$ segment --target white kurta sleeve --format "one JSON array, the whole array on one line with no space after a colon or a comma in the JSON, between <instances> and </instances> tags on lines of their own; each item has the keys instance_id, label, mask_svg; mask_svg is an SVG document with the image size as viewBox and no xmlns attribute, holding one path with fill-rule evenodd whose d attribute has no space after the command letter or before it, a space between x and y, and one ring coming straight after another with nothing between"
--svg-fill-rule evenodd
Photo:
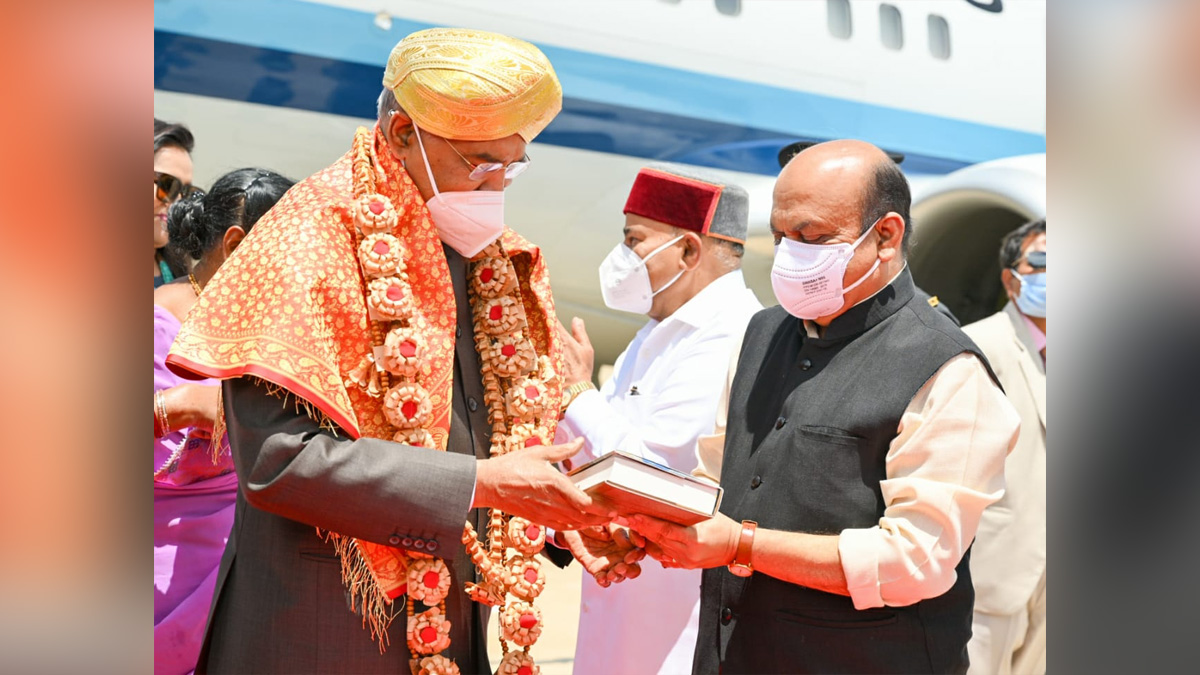
<instances>
[{"instance_id":1,"label":"white kurta sleeve","mask_svg":"<svg viewBox=\"0 0 1200 675\"><path fill-rule=\"evenodd\" d=\"M651 459L677 455L681 450L692 458L697 437L711 432L726 372L731 342L729 336L715 336L689 346L688 352L673 360L671 369L638 404L643 406L638 417L652 422L636 426L616 411L601 392L589 391L582 393L570 404L560 425L568 438L582 436L585 440L582 452L573 459L574 466L616 450Z\"/></svg>"},{"instance_id":2,"label":"white kurta sleeve","mask_svg":"<svg viewBox=\"0 0 1200 675\"><path fill-rule=\"evenodd\" d=\"M886 459L886 479L880 484L886 506L884 514L876 527L843 530L839 542L840 559L854 605L858 609L886 606L903 606L940 595L950 589L957 579L955 569L975 535L982 512L1004 494L1004 460L1017 439L1020 418L976 356L964 352L948 361L918 392L904 412Z\"/></svg>"}]
</instances>

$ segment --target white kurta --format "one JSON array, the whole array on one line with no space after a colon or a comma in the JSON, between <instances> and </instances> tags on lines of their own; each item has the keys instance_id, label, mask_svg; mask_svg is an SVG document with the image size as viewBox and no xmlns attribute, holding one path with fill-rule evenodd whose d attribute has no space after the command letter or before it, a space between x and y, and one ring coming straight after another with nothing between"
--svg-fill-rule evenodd
<instances>
[{"instance_id":1,"label":"white kurta","mask_svg":"<svg viewBox=\"0 0 1200 675\"><path fill-rule=\"evenodd\" d=\"M731 354L739 344L751 316L763 307L746 285L740 269L718 278L665 320L648 322L615 362L613 375L600 391L587 391L570 403L555 442L565 442L578 436L586 438L582 449L571 461L573 467L617 449L690 473L697 465L696 438L712 432ZM640 577L604 589L585 573L574 669L576 675L600 674L691 673L698 623L701 570L667 570L647 557Z\"/></svg>"}]
</instances>

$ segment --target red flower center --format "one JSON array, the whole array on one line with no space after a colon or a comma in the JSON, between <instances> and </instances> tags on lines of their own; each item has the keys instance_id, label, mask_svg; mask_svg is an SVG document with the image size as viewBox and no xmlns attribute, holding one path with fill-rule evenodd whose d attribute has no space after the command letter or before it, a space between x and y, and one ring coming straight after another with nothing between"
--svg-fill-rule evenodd
<instances>
[{"instance_id":1,"label":"red flower center","mask_svg":"<svg viewBox=\"0 0 1200 675\"><path fill-rule=\"evenodd\" d=\"M503 315L503 308L498 304L492 306L489 311L489 316L491 320L496 321L500 320Z\"/></svg>"},{"instance_id":2,"label":"red flower center","mask_svg":"<svg viewBox=\"0 0 1200 675\"><path fill-rule=\"evenodd\" d=\"M423 580L424 585L429 589L433 589L437 588L440 582L440 575L435 571L432 570L425 573Z\"/></svg>"},{"instance_id":3,"label":"red flower center","mask_svg":"<svg viewBox=\"0 0 1200 675\"><path fill-rule=\"evenodd\" d=\"M390 248L386 241L378 240L374 245L372 250L378 255L382 256L387 254L389 252Z\"/></svg>"},{"instance_id":4,"label":"red flower center","mask_svg":"<svg viewBox=\"0 0 1200 675\"><path fill-rule=\"evenodd\" d=\"M534 446L538 446L543 444L542 440L538 437L535 436L528 439L524 442L524 447L527 448Z\"/></svg>"},{"instance_id":5,"label":"red flower center","mask_svg":"<svg viewBox=\"0 0 1200 675\"><path fill-rule=\"evenodd\" d=\"M494 269L488 267L481 270L480 275L480 279L483 283L487 283L491 281L494 277Z\"/></svg>"},{"instance_id":6,"label":"red flower center","mask_svg":"<svg viewBox=\"0 0 1200 675\"><path fill-rule=\"evenodd\" d=\"M385 209L385 205L380 201L376 200L372 200L369 205L369 209L373 214L378 215L382 213Z\"/></svg>"},{"instance_id":7,"label":"red flower center","mask_svg":"<svg viewBox=\"0 0 1200 675\"><path fill-rule=\"evenodd\" d=\"M531 667L527 665L522 665L524 666L519 667L517 671L517 675L533 675L533 671Z\"/></svg>"},{"instance_id":8,"label":"red flower center","mask_svg":"<svg viewBox=\"0 0 1200 675\"><path fill-rule=\"evenodd\" d=\"M525 387L525 395L528 399L532 400L536 400L539 396L539 392L538 387L531 385Z\"/></svg>"},{"instance_id":9,"label":"red flower center","mask_svg":"<svg viewBox=\"0 0 1200 675\"><path fill-rule=\"evenodd\" d=\"M507 344L501 347L501 353L507 357L511 357L515 355L516 351L516 346L511 344Z\"/></svg>"},{"instance_id":10,"label":"red flower center","mask_svg":"<svg viewBox=\"0 0 1200 675\"><path fill-rule=\"evenodd\" d=\"M530 629L536 626L538 622L537 617L531 613L525 613L520 618L520 627L526 629Z\"/></svg>"},{"instance_id":11,"label":"red flower center","mask_svg":"<svg viewBox=\"0 0 1200 675\"><path fill-rule=\"evenodd\" d=\"M524 577L527 582L532 584L536 582L538 578L538 570L531 568L527 568L524 573Z\"/></svg>"},{"instance_id":12,"label":"red flower center","mask_svg":"<svg viewBox=\"0 0 1200 675\"><path fill-rule=\"evenodd\" d=\"M405 417L409 419L413 419L417 412L418 406L416 402L410 400L405 402L402 406L401 410Z\"/></svg>"},{"instance_id":13,"label":"red flower center","mask_svg":"<svg viewBox=\"0 0 1200 675\"><path fill-rule=\"evenodd\" d=\"M420 630L419 636L422 641L427 644L431 644L435 642L438 636L437 630L433 626L428 626Z\"/></svg>"},{"instance_id":14,"label":"red flower center","mask_svg":"<svg viewBox=\"0 0 1200 675\"><path fill-rule=\"evenodd\" d=\"M402 356L406 358L411 358L416 355L417 346L412 340L404 340L399 346L399 351Z\"/></svg>"},{"instance_id":15,"label":"red flower center","mask_svg":"<svg viewBox=\"0 0 1200 675\"><path fill-rule=\"evenodd\" d=\"M529 540L534 541L539 537L541 531L539 526L532 524L526 527L525 534Z\"/></svg>"},{"instance_id":16,"label":"red flower center","mask_svg":"<svg viewBox=\"0 0 1200 675\"><path fill-rule=\"evenodd\" d=\"M404 290L398 285L393 285L388 288L386 295L388 299L394 302L401 300L404 296Z\"/></svg>"}]
</instances>

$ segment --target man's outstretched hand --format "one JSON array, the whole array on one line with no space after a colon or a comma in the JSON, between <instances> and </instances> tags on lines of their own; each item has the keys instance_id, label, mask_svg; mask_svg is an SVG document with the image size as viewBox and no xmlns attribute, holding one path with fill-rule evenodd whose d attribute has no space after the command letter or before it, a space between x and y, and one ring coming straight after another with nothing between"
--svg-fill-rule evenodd
<instances>
[{"instance_id":1,"label":"man's outstretched hand","mask_svg":"<svg viewBox=\"0 0 1200 675\"><path fill-rule=\"evenodd\" d=\"M645 551L634 543L627 529L613 524L603 526L575 531L559 531L556 537L559 543L563 544L593 577L598 584L603 587L639 576L642 571L638 562L645 556Z\"/></svg>"},{"instance_id":2,"label":"man's outstretched hand","mask_svg":"<svg viewBox=\"0 0 1200 675\"><path fill-rule=\"evenodd\" d=\"M740 534L740 525L720 512L712 518L686 527L646 515L630 515L626 520L633 531L633 542L646 548L649 555L660 562L666 568L705 569L727 565L732 561Z\"/></svg>"},{"instance_id":3,"label":"man's outstretched hand","mask_svg":"<svg viewBox=\"0 0 1200 675\"><path fill-rule=\"evenodd\" d=\"M595 499L579 489L552 464L576 455L582 445L582 438L563 445L536 446L501 456L478 461L477 466L475 498L472 507L491 507L557 530L573 530L609 523L617 512L601 499Z\"/></svg>"}]
</instances>

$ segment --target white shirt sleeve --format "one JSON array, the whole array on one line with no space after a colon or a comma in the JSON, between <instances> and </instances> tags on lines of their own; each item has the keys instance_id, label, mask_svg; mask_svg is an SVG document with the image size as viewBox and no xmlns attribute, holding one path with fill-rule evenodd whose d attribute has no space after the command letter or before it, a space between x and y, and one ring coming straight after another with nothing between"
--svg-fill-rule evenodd
<instances>
[{"instance_id":1,"label":"white shirt sleeve","mask_svg":"<svg viewBox=\"0 0 1200 675\"><path fill-rule=\"evenodd\" d=\"M566 439L584 436L583 450L571 460L574 466L616 450L651 459L686 456L693 461L696 438L713 430L713 421L726 372L719 364L728 364L731 339L727 336L714 336L689 347L688 352L673 360L671 371L657 381L653 390L639 395L626 395L625 406L641 405L637 418L652 422L634 426L625 415L618 413L600 391L583 392L569 405L560 426Z\"/></svg>"},{"instance_id":2,"label":"white shirt sleeve","mask_svg":"<svg viewBox=\"0 0 1200 675\"><path fill-rule=\"evenodd\" d=\"M904 412L886 459L886 478L881 484L886 510L877 527L842 530L838 547L851 598L856 609L907 605L940 595L950 589L957 579L955 568L975 535L983 509L1001 498L1004 491L1004 461L1019 435L1019 416L976 356L964 352L947 362L918 392Z\"/></svg>"}]
</instances>

